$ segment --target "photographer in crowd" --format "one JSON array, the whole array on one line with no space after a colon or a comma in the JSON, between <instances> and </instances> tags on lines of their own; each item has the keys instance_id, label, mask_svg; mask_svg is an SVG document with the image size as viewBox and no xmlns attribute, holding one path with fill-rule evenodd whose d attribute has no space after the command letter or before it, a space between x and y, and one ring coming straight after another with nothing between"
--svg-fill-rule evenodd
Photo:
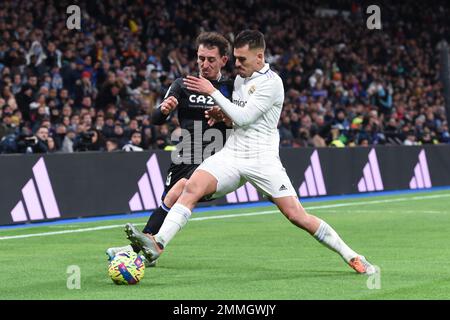
<instances>
[{"instance_id":1,"label":"photographer in crowd","mask_svg":"<svg viewBox=\"0 0 450 320\"><path fill-rule=\"evenodd\" d=\"M101 135L98 130L94 129L89 130L81 131L76 138L73 147L73 151L104 151L103 137Z\"/></svg>"},{"instance_id":2,"label":"photographer in crowd","mask_svg":"<svg viewBox=\"0 0 450 320\"><path fill-rule=\"evenodd\" d=\"M48 128L44 126L40 126L37 131L35 135L22 134L18 136L17 141L17 151L20 153L48 153L49 148L48 147L48 142L49 132Z\"/></svg>"}]
</instances>

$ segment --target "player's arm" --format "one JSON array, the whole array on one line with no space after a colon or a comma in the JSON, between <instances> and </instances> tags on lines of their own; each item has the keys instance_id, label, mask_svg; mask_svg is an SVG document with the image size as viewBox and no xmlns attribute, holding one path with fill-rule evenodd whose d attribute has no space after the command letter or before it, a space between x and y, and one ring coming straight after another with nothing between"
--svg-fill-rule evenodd
<instances>
[{"instance_id":1,"label":"player's arm","mask_svg":"<svg viewBox=\"0 0 450 320\"><path fill-rule=\"evenodd\" d=\"M158 125L164 124L167 120L168 119L171 112L175 109L178 104L178 100L173 96L169 96L154 110L152 114L152 118L153 124Z\"/></svg>"},{"instance_id":2,"label":"player's arm","mask_svg":"<svg viewBox=\"0 0 450 320\"><path fill-rule=\"evenodd\" d=\"M244 126L253 122L272 107L276 91L277 90L281 90L275 80L269 79L260 85L252 95L244 108L237 105L228 100L220 91L213 87L211 83L207 79L188 76L184 81L188 89L199 92L211 95L220 107L230 118L237 126Z\"/></svg>"},{"instance_id":3,"label":"player's arm","mask_svg":"<svg viewBox=\"0 0 450 320\"><path fill-rule=\"evenodd\" d=\"M216 105L211 108L205 111L205 118L208 119L208 125L213 127L216 123L223 122L227 128L232 128L233 126L233 121L221 110L219 106ZM233 88L234 80L227 80L226 83L227 84L225 87L221 86L219 90L223 95L227 97L231 100L232 98L229 93L233 91ZM228 86L229 91L227 90L225 94L223 90L222 92L222 88L227 89Z\"/></svg>"},{"instance_id":4,"label":"player's arm","mask_svg":"<svg viewBox=\"0 0 450 320\"><path fill-rule=\"evenodd\" d=\"M161 125L165 123L168 119L172 111L177 107L178 103L178 99L176 98L180 96L181 89L179 84L176 80L171 86L165 95L164 100L152 113L152 118L153 124L157 125Z\"/></svg>"}]
</instances>

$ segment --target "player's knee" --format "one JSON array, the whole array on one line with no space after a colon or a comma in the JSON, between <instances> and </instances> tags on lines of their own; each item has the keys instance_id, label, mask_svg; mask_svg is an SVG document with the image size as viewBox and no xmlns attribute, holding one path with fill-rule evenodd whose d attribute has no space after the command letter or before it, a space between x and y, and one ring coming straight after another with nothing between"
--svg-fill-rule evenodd
<instances>
[{"instance_id":1,"label":"player's knee","mask_svg":"<svg viewBox=\"0 0 450 320\"><path fill-rule=\"evenodd\" d=\"M164 198L163 201L166 206L170 208L175 204L178 198L181 193L181 192L177 194L169 192Z\"/></svg>"},{"instance_id":2,"label":"player's knee","mask_svg":"<svg viewBox=\"0 0 450 320\"><path fill-rule=\"evenodd\" d=\"M289 212L285 213L286 218L293 224L298 226L301 222L301 220L298 215L293 211L287 211Z\"/></svg>"},{"instance_id":3,"label":"player's knee","mask_svg":"<svg viewBox=\"0 0 450 320\"><path fill-rule=\"evenodd\" d=\"M189 197L197 199L200 199L203 195L204 189L201 184L195 181L188 180L184 185L183 194L185 197Z\"/></svg>"},{"instance_id":4,"label":"player's knee","mask_svg":"<svg viewBox=\"0 0 450 320\"><path fill-rule=\"evenodd\" d=\"M285 208L283 213L290 222L295 225L301 228L305 228L308 222L307 219L307 213L302 210L300 206L297 206L293 205L286 208Z\"/></svg>"},{"instance_id":5,"label":"player's knee","mask_svg":"<svg viewBox=\"0 0 450 320\"><path fill-rule=\"evenodd\" d=\"M166 206L171 207L175 204L178 199L183 191L185 184L187 180L185 178L183 182L183 180L178 181L176 185L172 188L170 190L164 198L164 200L163 200Z\"/></svg>"}]
</instances>

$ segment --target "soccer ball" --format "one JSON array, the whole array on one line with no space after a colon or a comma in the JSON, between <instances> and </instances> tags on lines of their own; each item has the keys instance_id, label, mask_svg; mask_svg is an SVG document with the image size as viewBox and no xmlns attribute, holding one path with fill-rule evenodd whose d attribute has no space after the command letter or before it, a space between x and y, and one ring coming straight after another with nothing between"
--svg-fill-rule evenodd
<instances>
[{"instance_id":1,"label":"soccer ball","mask_svg":"<svg viewBox=\"0 0 450 320\"><path fill-rule=\"evenodd\" d=\"M125 284L137 284L144 276L145 266L140 256L138 256L135 252L131 251L132 252L119 252L111 261L108 268L108 273L113 282L118 285Z\"/></svg>"}]
</instances>

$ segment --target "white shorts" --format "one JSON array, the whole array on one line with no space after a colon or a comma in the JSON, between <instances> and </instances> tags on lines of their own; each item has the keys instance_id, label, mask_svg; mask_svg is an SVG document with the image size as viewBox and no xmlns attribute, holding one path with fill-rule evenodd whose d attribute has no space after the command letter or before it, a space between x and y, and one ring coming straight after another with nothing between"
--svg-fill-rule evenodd
<instances>
[{"instance_id":1,"label":"white shorts","mask_svg":"<svg viewBox=\"0 0 450 320\"><path fill-rule=\"evenodd\" d=\"M251 159L237 158L230 152L225 149L223 149L205 160L197 169L206 171L212 175L217 179L217 190L210 198L218 198L236 190L246 182L249 182L264 195L274 198L293 196L297 197L297 194L280 160L278 155L272 155L261 159Z\"/></svg>"}]
</instances>

